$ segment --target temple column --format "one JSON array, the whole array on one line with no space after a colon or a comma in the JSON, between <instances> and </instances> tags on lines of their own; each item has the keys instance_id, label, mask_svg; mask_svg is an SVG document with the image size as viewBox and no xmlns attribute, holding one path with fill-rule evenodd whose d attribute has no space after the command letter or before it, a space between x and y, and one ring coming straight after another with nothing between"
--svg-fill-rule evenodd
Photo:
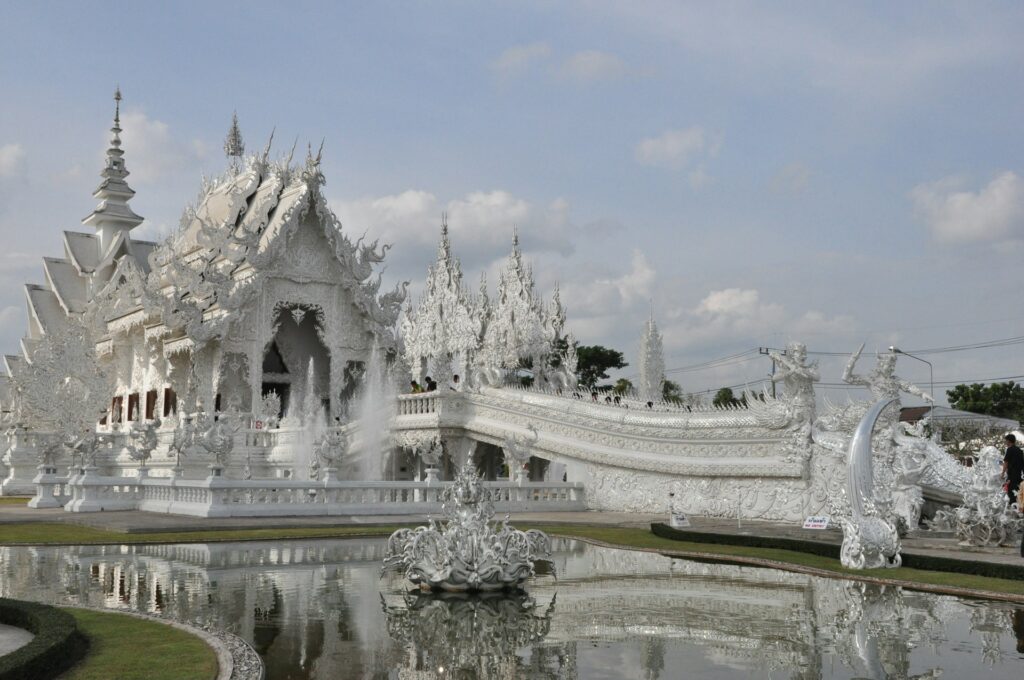
<instances>
[{"instance_id":1,"label":"temple column","mask_svg":"<svg viewBox=\"0 0 1024 680\"><path fill-rule=\"evenodd\" d=\"M262 354L259 341L254 341L249 344L248 350L245 356L248 368L248 385L250 393L251 412L255 415L260 410L262 402Z\"/></svg>"}]
</instances>

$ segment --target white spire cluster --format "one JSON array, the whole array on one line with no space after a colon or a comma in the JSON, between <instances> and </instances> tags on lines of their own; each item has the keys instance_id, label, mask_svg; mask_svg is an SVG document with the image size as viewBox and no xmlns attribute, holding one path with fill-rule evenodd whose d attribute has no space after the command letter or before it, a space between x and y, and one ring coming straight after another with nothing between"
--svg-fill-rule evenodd
<instances>
[{"instance_id":1,"label":"white spire cluster","mask_svg":"<svg viewBox=\"0 0 1024 680\"><path fill-rule=\"evenodd\" d=\"M415 309L408 307L402 321L405 360L417 376L424 369L443 376L449 371L452 363L466 365L470 355L479 345L485 314L479 313L481 308L478 301L473 300L463 284L463 276L459 260L452 255L446 218L442 217L441 237L435 262L429 266L423 295ZM488 307L485 292L482 298L483 308Z\"/></svg>"},{"instance_id":2,"label":"white spire cluster","mask_svg":"<svg viewBox=\"0 0 1024 680\"><path fill-rule=\"evenodd\" d=\"M550 302L546 306L537 295L531 269L524 263L519 244L518 235L514 236L512 252L499 275L496 298L491 302L486 279L482 275L478 295L472 296L464 287L459 259L452 255L447 222L443 220L437 259L428 270L424 293L417 307L407 307L402 323L405 358L415 377L422 377L424 369L434 377L447 377L447 368L466 373L471 366L492 371L517 368L523 360L532 360L535 374L543 375L555 342L560 338L565 324L565 312L557 287Z\"/></svg>"}]
</instances>

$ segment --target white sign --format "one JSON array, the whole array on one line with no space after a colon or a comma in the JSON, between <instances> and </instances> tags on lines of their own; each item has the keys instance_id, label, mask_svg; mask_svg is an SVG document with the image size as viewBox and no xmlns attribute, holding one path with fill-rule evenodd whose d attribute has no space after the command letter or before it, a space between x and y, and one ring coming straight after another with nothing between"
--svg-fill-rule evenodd
<instances>
[{"instance_id":1,"label":"white sign","mask_svg":"<svg viewBox=\"0 0 1024 680\"><path fill-rule=\"evenodd\" d=\"M673 528L686 528L691 526L690 521L684 513L680 512L674 512L670 514L670 526Z\"/></svg>"},{"instance_id":2,"label":"white sign","mask_svg":"<svg viewBox=\"0 0 1024 680\"><path fill-rule=\"evenodd\" d=\"M830 517L826 516L808 516L803 523L803 529L820 530L827 529L830 522Z\"/></svg>"}]
</instances>

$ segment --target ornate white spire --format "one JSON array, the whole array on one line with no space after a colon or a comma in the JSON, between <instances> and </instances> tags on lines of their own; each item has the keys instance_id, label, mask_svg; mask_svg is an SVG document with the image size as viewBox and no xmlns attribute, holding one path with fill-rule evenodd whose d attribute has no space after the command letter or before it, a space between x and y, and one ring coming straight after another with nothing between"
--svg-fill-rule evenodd
<instances>
[{"instance_id":1,"label":"ornate white spire","mask_svg":"<svg viewBox=\"0 0 1024 680\"><path fill-rule=\"evenodd\" d=\"M232 122L224 143L224 150L226 155L236 167L239 166L245 150L245 146L239 126L238 121L237 112L233 112Z\"/></svg>"},{"instance_id":2,"label":"ornate white spire","mask_svg":"<svg viewBox=\"0 0 1024 680\"><path fill-rule=\"evenodd\" d=\"M415 370L423 360L454 358L461 355L463 359L479 345L482 320L463 284L463 277L459 260L452 255L446 216L442 216L441 234L435 262L429 267L422 297L418 305L408 312L402 329L407 363Z\"/></svg>"},{"instance_id":3,"label":"ornate white spire","mask_svg":"<svg viewBox=\"0 0 1024 680\"><path fill-rule=\"evenodd\" d=\"M639 368L638 391L640 398L645 401L658 401L662 399L662 393L665 377L665 370L662 337L658 329L652 312L651 316L646 323L640 342L638 368Z\"/></svg>"},{"instance_id":4,"label":"ornate white spire","mask_svg":"<svg viewBox=\"0 0 1024 680\"><path fill-rule=\"evenodd\" d=\"M107 151L105 167L101 173L103 180L92 195L101 201L95 210L83 220L83 224L93 226L99 234L101 253L106 249L118 232L127 232L142 222L143 218L135 213L127 203L136 194L125 181L129 173L126 169L123 150L121 149L119 108L122 97L119 87L114 94L115 113L110 146Z\"/></svg>"},{"instance_id":5,"label":"ornate white spire","mask_svg":"<svg viewBox=\"0 0 1024 680\"><path fill-rule=\"evenodd\" d=\"M548 354L551 348L551 341L547 330L544 306L534 292L535 285L530 268L524 265L519 245L518 233L514 231L512 249L506 264L499 273L497 297L485 337L485 355L492 361L505 368L517 368L521 359L532 358L535 366L539 366L540 358Z\"/></svg>"}]
</instances>

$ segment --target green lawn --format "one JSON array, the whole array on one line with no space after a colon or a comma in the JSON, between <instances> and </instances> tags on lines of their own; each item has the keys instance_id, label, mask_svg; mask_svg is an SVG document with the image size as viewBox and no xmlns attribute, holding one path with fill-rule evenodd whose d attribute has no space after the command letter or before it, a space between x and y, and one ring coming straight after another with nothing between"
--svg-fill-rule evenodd
<instances>
[{"instance_id":1,"label":"green lawn","mask_svg":"<svg viewBox=\"0 0 1024 680\"><path fill-rule=\"evenodd\" d=\"M121 614L69 608L68 612L76 619L79 628L89 638L90 648L85 658L70 671L61 676L61 680L166 680L211 680L217 676L218 666L214 651L201 639L187 632L153 621L149 621Z\"/></svg>"},{"instance_id":2,"label":"green lawn","mask_svg":"<svg viewBox=\"0 0 1024 680\"><path fill-rule=\"evenodd\" d=\"M31 497L6 496L0 496L0 505L18 505L23 506L27 504Z\"/></svg>"}]
</instances>

